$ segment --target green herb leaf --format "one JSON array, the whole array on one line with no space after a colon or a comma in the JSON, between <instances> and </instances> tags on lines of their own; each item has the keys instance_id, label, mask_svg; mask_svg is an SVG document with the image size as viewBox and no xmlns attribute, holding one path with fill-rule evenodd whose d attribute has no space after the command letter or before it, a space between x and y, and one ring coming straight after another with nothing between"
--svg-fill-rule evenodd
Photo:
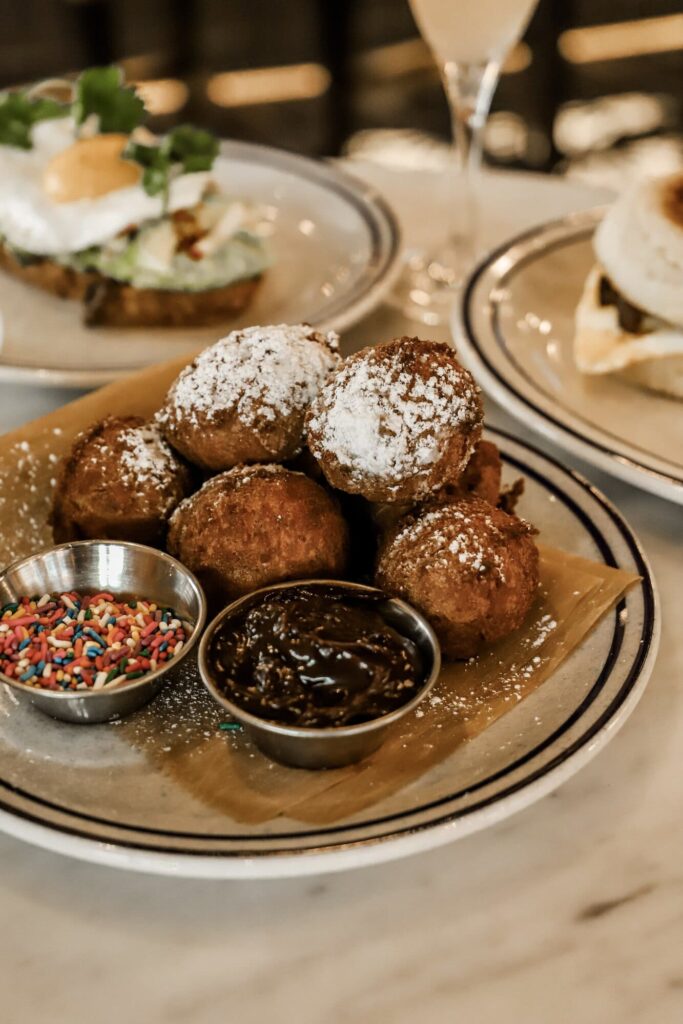
<instances>
[{"instance_id":1,"label":"green herb leaf","mask_svg":"<svg viewBox=\"0 0 683 1024\"><path fill-rule=\"evenodd\" d=\"M31 98L23 91L5 93L0 95L0 144L26 149L32 149L31 129L34 124L40 121L66 116L69 112L69 108L52 99L39 97Z\"/></svg>"},{"instance_id":2,"label":"green herb leaf","mask_svg":"<svg viewBox=\"0 0 683 1024\"><path fill-rule=\"evenodd\" d=\"M218 153L218 141L210 132L187 125L183 125L176 128L171 132L167 140L172 160L180 162L185 173L192 173L210 170Z\"/></svg>"},{"instance_id":3,"label":"green herb leaf","mask_svg":"<svg viewBox=\"0 0 683 1024\"><path fill-rule=\"evenodd\" d=\"M125 86L122 70L115 66L88 69L79 76L76 87L76 95L72 108L77 124L81 124L91 115L97 115L99 122L99 130L103 133L119 132L127 134L133 131L142 121L145 111L144 103L133 89Z\"/></svg>"},{"instance_id":4,"label":"green herb leaf","mask_svg":"<svg viewBox=\"0 0 683 1024\"><path fill-rule=\"evenodd\" d=\"M168 155L162 146L142 144L137 142L132 141L128 143L123 154L124 159L135 161L145 168L150 168L165 169L169 162Z\"/></svg>"},{"instance_id":5,"label":"green herb leaf","mask_svg":"<svg viewBox=\"0 0 683 1024\"><path fill-rule=\"evenodd\" d=\"M151 146L130 141L123 155L125 159L132 160L138 163L144 168L142 182L145 191L152 196L158 195L166 192L168 187L168 180L170 163L168 154L163 146Z\"/></svg>"},{"instance_id":6,"label":"green herb leaf","mask_svg":"<svg viewBox=\"0 0 683 1024\"><path fill-rule=\"evenodd\" d=\"M48 97L41 97L37 96L33 98L27 98L31 113L31 119L33 123L45 120L61 118L68 115L69 110L66 105Z\"/></svg>"},{"instance_id":7,"label":"green herb leaf","mask_svg":"<svg viewBox=\"0 0 683 1024\"><path fill-rule=\"evenodd\" d=\"M166 193L168 186L168 168L149 167L144 169L142 180L143 187L150 196Z\"/></svg>"},{"instance_id":8,"label":"green herb leaf","mask_svg":"<svg viewBox=\"0 0 683 1024\"><path fill-rule=\"evenodd\" d=\"M218 152L218 143L215 137L206 131L188 126L180 126L169 133L157 147L132 142L126 147L124 158L138 162L144 169L142 182L146 192L151 195L167 194L173 172L192 173L209 170Z\"/></svg>"}]
</instances>

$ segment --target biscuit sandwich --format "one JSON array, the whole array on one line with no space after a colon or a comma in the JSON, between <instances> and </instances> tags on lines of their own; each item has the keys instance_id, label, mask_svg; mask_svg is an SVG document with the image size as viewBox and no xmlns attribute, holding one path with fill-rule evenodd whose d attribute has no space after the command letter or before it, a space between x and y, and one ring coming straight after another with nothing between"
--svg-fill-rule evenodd
<instances>
[{"instance_id":1,"label":"biscuit sandwich","mask_svg":"<svg viewBox=\"0 0 683 1024\"><path fill-rule=\"evenodd\" d=\"M639 182L616 201L599 225L594 238L596 264L590 271L577 309L574 354L576 364L580 372L591 375L616 374L642 387L679 399L683 399L683 171L666 177Z\"/></svg>"}]
</instances>

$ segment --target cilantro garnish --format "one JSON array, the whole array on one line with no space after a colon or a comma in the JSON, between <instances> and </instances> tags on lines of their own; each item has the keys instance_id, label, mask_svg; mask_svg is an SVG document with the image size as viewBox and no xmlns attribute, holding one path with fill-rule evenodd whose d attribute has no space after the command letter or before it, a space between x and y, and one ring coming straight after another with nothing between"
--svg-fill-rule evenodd
<instances>
[{"instance_id":1,"label":"cilantro garnish","mask_svg":"<svg viewBox=\"0 0 683 1024\"><path fill-rule=\"evenodd\" d=\"M67 116L69 108L49 98L31 97L24 91L4 93L0 95L0 144L26 149L32 149L31 128L39 121Z\"/></svg>"},{"instance_id":2,"label":"cilantro garnish","mask_svg":"<svg viewBox=\"0 0 683 1024\"><path fill-rule=\"evenodd\" d=\"M76 81L73 103L67 105L48 98L32 97L21 91L0 94L0 144L32 149L31 129L36 122L72 114L78 126L93 116L97 118L98 132L131 134L141 123L145 113L144 102L131 87L125 85L122 70L116 66L87 69ZM157 146L130 141L123 156L140 164L143 169L142 185L149 196L162 195L166 203L171 179L181 173L191 173L209 170L218 152L218 143L212 133L186 125L173 129Z\"/></svg>"},{"instance_id":3,"label":"cilantro garnish","mask_svg":"<svg viewBox=\"0 0 683 1024\"><path fill-rule=\"evenodd\" d=\"M182 173L193 173L210 169L218 152L218 143L215 137L206 131L185 125L175 128L159 144L151 146L139 143L131 142L124 152L124 158L138 162L144 168L142 182L145 191L150 195L163 195L166 202L170 182L173 176Z\"/></svg>"},{"instance_id":4,"label":"cilantro garnish","mask_svg":"<svg viewBox=\"0 0 683 1024\"><path fill-rule=\"evenodd\" d=\"M87 69L77 79L75 98L71 108L77 124L82 124L90 115L97 115L99 122L99 131L103 133L119 132L129 134L141 123L145 113L144 102L131 87L125 87L123 72L118 66Z\"/></svg>"},{"instance_id":5,"label":"cilantro garnish","mask_svg":"<svg viewBox=\"0 0 683 1024\"><path fill-rule=\"evenodd\" d=\"M170 160L163 143L159 146L130 142L123 154L124 158L138 163L144 168L142 181L145 191L152 196L160 194L167 189Z\"/></svg>"},{"instance_id":6,"label":"cilantro garnish","mask_svg":"<svg viewBox=\"0 0 683 1024\"><path fill-rule=\"evenodd\" d=\"M30 96L24 91L9 92L0 95L0 144L27 149L32 149L31 128L39 121L66 116L71 112L77 124L81 124L92 115L97 115L99 131L103 133L118 132L128 134L141 123L145 112L144 103L132 88L125 87L122 69L115 66L85 70L76 81L74 103L67 105L48 98Z\"/></svg>"},{"instance_id":7,"label":"cilantro garnish","mask_svg":"<svg viewBox=\"0 0 683 1024\"><path fill-rule=\"evenodd\" d=\"M218 153L218 141L210 132L187 125L181 125L174 129L168 137L170 144L170 154L172 161L181 163L183 173L190 173L210 170Z\"/></svg>"}]
</instances>

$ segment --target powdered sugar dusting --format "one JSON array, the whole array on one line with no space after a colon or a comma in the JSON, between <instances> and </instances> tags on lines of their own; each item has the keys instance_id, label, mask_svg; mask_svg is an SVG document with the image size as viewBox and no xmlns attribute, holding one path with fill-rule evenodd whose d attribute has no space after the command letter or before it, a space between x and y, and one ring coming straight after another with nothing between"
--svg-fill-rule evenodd
<instances>
[{"instance_id":1,"label":"powdered sugar dusting","mask_svg":"<svg viewBox=\"0 0 683 1024\"><path fill-rule=\"evenodd\" d=\"M120 433L119 440L123 450L120 461L122 480L129 486L146 486L150 484L165 487L171 482L177 473L178 463L172 451L154 425L147 424L140 427L128 428Z\"/></svg>"},{"instance_id":2,"label":"powdered sugar dusting","mask_svg":"<svg viewBox=\"0 0 683 1024\"><path fill-rule=\"evenodd\" d=\"M499 717L501 713L521 701L539 685L539 674L546 671L549 656L545 647L559 624L549 613L541 613L528 622L525 633L518 641L517 656L513 661L499 660L493 673L490 669L482 671L481 656L474 656L458 666L456 675L452 671L448 678L440 680L428 701L424 701L414 713L417 719L451 716L461 721L471 721L488 715L490 723ZM543 723L537 715L534 720L536 726Z\"/></svg>"},{"instance_id":3,"label":"powdered sugar dusting","mask_svg":"<svg viewBox=\"0 0 683 1024\"><path fill-rule=\"evenodd\" d=\"M0 568L17 558L26 556L52 543L52 536L48 521L56 479L54 475L59 455L46 449L45 442L32 443L21 441L12 445L0 459L0 515L5 523L4 542L0 558Z\"/></svg>"},{"instance_id":4,"label":"powdered sugar dusting","mask_svg":"<svg viewBox=\"0 0 683 1024\"><path fill-rule=\"evenodd\" d=\"M343 466L353 467L358 475L393 483L434 465L443 454L446 442L458 426L467 428L477 423L481 416L479 392L469 373L454 360L450 352L444 359L444 347L402 339L382 348L372 349L350 358L322 389L318 400L313 405L309 421L309 445L316 458L329 451ZM470 454L468 450L463 465Z\"/></svg>"},{"instance_id":5,"label":"powdered sugar dusting","mask_svg":"<svg viewBox=\"0 0 683 1024\"><path fill-rule=\"evenodd\" d=\"M171 389L161 420L174 416L184 416L193 424L216 419L226 412L236 412L244 426L255 428L263 422L272 423L299 410L305 411L338 361L338 336L333 332L322 334L305 325L277 325L264 327L257 326L233 332L200 354L194 362L182 372Z\"/></svg>"},{"instance_id":6,"label":"powdered sugar dusting","mask_svg":"<svg viewBox=\"0 0 683 1024\"><path fill-rule=\"evenodd\" d=\"M183 488L184 471L181 464L154 424L141 422L137 425L127 425L113 419L102 421L100 427L90 436L85 435L85 445L78 457L78 461L91 466L100 478L104 474L109 479L113 466L116 472L116 482L121 484L136 501L139 509L153 510L162 515L168 514L175 505Z\"/></svg>"},{"instance_id":7,"label":"powdered sugar dusting","mask_svg":"<svg viewBox=\"0 0 683 1024\"><path fill-rule=\"evenodd\" d=\"M288 469L279 464L269 464L245 465L238 466L217 475L206 481L200 489L192 495L182 501L175 510L170 520L171 525L177 517L182 515L184 511L194 508L195 504L213 493L230 490L235 491L255 479L261 479L278 476L300 476L305 475Z\"/></svg>"},{"instance_id":8,"label":"powdered sugar dusting","mask_svg":"<svg viewBox=\"0 0 683 1024\"><path fill-rule=\"evenodd\" d=\"M492 514L479 512L474 519L468 502L463 508L456 504L445 504L407 521L395 536L391 548L394 557L407 561L411 558L418 559L427 570L451 568L455 557L463 569L477 575L486 574L505 583L504 561L498 548L505 549L505 536L496 523Z\"/></svg>"}]
</instances>

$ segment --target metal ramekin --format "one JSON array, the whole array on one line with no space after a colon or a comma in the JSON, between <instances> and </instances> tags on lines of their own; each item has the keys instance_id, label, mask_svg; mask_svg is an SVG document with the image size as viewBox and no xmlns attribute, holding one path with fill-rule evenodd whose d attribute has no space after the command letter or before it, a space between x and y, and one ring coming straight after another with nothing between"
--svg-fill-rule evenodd
<instances>
[{"instance_id":1,"label":"metal ramekin","mask_svg":"<svg viewBox=\"0 0 683 1024\"><path fill-rule=\"evenodd\" d=\"M199 646L198 663L202 679L212 696L237 721L244 725L259 748L270 758L290 766L312 769L341 767L366 757L381 745L389 728L416 708L427 694L438 677L441 661L439 643L431 627L421 614L400 599L388 598L381 608L388 621L400 632L415 642L420 652L424 667L424 683L414 697L400 708L383 716L357 725L322 728L309 728L290 726L257 717L233 703L217 685L210 671L207 656L209 645L216 630L225 620L266 593L301 586L331 586L369 593L382 593L375 588L338 580L305 579L264 587L232 603L214 618L207 628Z\"/></svg>"},{"instance_id":2,"label":"metal ramekin","mask_svg":"<svg viewBox=\"0 0 683 1024\"><path fill-rule=\"evenodd\" d=\"M174 609L182 620L194 627L181 652L174 659L138 680L109 689L52 691L30 686L10 678L0 672L0 682L10 687L20 700L29 702L50 716L67 722L88 724L99 723L122 717L136 710L154 697L164 684L167 673L175 669L196 644L206 619L206 601L198 581L183 565L165 553L149 547L129 542L86 540L59 545L15 562L0 573L0 607L25 595L38 595L73 591L90 592L108 591L114 595L134 595Z\"/></svg>"}]
</instances>

